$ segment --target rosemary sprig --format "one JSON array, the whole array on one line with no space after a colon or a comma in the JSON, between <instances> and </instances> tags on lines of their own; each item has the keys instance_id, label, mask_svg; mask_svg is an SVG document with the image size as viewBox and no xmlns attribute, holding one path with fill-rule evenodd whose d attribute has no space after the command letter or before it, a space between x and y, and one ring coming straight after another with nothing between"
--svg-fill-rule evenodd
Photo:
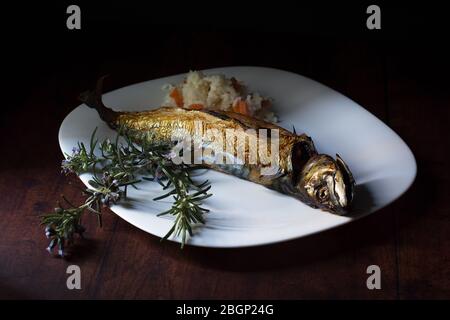
<instances>
[{"instance_id":1,"label":"rosemary sprig","mask_svg":"<svg viewBox=\"0 0 450 320\"><path fill-rule=\"evenodd\" d=\"M142 137L137 145L130 136L120 130L114 142L106 139L99 143L95 137L96 129L92 134L88 149L81 141L73 151L71 155L66 154L66 160L62 160L62 172L67 174L72 173L78 175L84 172L93 172L93 178L89 182L90 187L83 191L87 197L82 205L74 205L64 197L65 207L59 204L52 213L45 214L42 218L46 236L51 239L47 251L52 252L57 246L60 257L65 255L65 247L73 243L75 234L82 236L85 229L81 224L81 218L86 211L97 216L100 228L102 224L102 208L118 202L126 197L127 187L136 185L143 180L157 181L167 192L153 200L158 200L172 196L174 201L172 207L168 210L159 214L159 216L169 214L175 217L174 225L162 240L166 239L172 235L181 236L181 249L186 242L188 235L193 236L192 225L205 222L202 215L209 211L201 206L202 201L211 196L209 181L198 184L193 181L190 174L192 168L184 164L176 165L170 159L171 145L153 142L150 136ZM124 142L120 142L122 136Z\"/></svg>"}]
</instances>

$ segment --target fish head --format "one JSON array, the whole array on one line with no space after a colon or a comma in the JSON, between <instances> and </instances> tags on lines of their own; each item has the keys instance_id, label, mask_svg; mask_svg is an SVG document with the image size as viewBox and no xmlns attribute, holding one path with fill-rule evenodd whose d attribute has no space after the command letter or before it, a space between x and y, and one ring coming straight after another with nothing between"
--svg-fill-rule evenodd
<instances>
[{"instance_id":1,"label":"fish head","mask_svg":"<svg viewBox=\"0 0 450 320\"><path fill-rule=\"evenodd\" d=\"M303 197L306 197L306 201L313 206L337 214L343 215L348 213L353 197L355 181L348 167L338 154L334 160L330 155L320 154L312 157L307 161L301 170L296 187L297 190L302 193Z\"/></svg>"}]
</instances>

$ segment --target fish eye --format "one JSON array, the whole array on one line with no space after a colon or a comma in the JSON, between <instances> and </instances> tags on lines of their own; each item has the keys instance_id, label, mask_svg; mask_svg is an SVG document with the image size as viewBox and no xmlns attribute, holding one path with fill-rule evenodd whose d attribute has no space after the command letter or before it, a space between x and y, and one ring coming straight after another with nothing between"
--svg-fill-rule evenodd
<instances>
[{"instance_id":1,"label":"fish eye","mask_svg":"<svg viewBox=\"0 0 450 320\"><path fill-rule=\"evenodd\" d=\"M321 201L322 199L322 201L327 199L329 194L328 193L328 188L326 186L322 186L324 187L319 188L316 193L316 195Z\"/></svg>"}]
</instances>

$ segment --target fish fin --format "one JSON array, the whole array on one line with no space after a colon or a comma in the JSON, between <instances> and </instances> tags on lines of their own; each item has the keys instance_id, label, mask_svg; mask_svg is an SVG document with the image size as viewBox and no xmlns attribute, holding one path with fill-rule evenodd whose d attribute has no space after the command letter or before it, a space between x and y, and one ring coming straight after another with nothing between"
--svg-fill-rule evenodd
<instances>
[{"instance_id":1,"label":"fish fin","mask_svg":"<svg viewBox=\"0 0 450 320\"><path fill-rule=\"evenodd\" d=\"M218 118L225 121L230 120L232 119L229 115L223 112L222 112L215 110L202 110L201 112L209 114Z\"/></svg>"},{"instance_id":2,"label":"fish fin","mask_svg":"<svg viewBox=\"0 0 450 320\"><path fill-rule=\"evenodd\" d=\"M293 186L297 184L300 178L301 173L304 167L308 160L316 154L316 151L311 139L302 139L294 144L292 148L291 155L291 160L293 172L292 179Z\"/></svg>"}]
</instances>

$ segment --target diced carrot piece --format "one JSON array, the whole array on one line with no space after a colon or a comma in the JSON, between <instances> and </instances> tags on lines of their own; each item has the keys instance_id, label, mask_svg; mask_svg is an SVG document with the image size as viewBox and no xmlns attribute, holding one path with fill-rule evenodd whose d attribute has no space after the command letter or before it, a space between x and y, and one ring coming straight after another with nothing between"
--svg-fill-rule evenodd
<instances>
[{"instance_id":1,"label":"diced carrot piece","mask_svg":"<svg viewBox=\"0 0 450 320\"><path fill-rule=\"evenodd\" d=\"M179 90L176 88L174 88L171 92L169 96L172 98L178 107L183 107L183 97Z\"/></svg>"},{"instance_id":2,"label":"diced carrot piece","mask_svg":"<svg viewBox=\"0 0 450 320\"><path fill-rule=\"evenodd\" d=\"M249 115L249 111L248 106L246 102L242 100L238 100L240 101L237 101L233 108L233 111L239 113L246 115Z\"/></svg>"},{"instance_id":3,"label":"diced carrot piece","mask_svg":"<svg viewBox=\"0 0 450 320\"><path fill-rule=\"evenodd\" d=\"M202 105L204 104L193 104L189 105L188 109L197 110L202 110L204 106Z\"/></svg>"}]
</instances>

